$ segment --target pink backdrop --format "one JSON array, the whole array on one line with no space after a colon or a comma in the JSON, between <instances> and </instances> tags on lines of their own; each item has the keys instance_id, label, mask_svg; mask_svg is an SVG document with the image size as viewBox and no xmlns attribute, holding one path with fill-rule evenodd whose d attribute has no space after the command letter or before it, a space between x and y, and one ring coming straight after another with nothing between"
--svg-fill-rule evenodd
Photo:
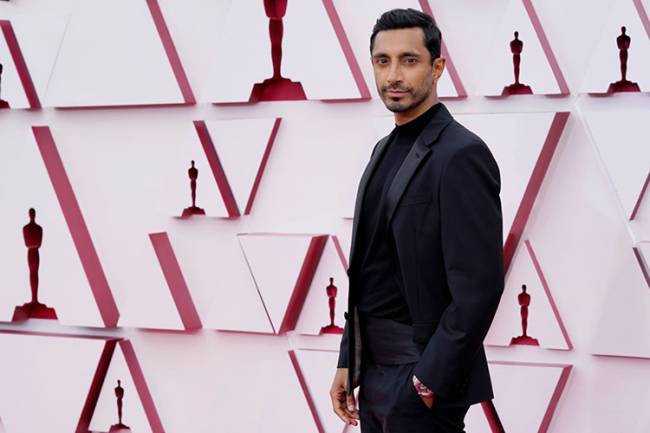
<instances>
[{"instance_id":1,"label":"pink backdrop","mask_svg":"<svg viewBox=\"0 0 650 433\"><path fill-rule=\"evenodd\" d=\"M267 19L262 0L83 0L14 0L0 3L0 61L4 66L0 95L12 108L0 110L0 432L107 432L117 421L114 388L119 378L125 391L123 420L135 432L214 432L343 433L343 425L332 412L328 392L335 368L340 335L319 333L330 322L326 289L331 277L338 289L334 323L342 327L348 287L346 273L355 189L375 141L392 129L393 119L376 96L367 42L375 19L390 7L414 7L434 15L443 33L448 66L438 89L455 118L485 139L501 168L507 277L503 299L485 343L496 395L492 406L473 405L466 419L468 433L597 433L650 431L650 224L650 103L650 0L578 0L561 4L550 0L289 0L284 22L282 75L301 84L306 99L247 103L254 85L273 75ZM29 279L22 233L31 206L44 232L40 270L39 300L56 309L58 320L11 321L15 307L29 301ZM642 92L604 95L610 83L620 79L616 39L623 24L631 38L628 76ZM524 43L520 80L532 87L534 95L500 97L502 89L513 81L509 43L516 29ZM517 297L524 283L531 298L528 332L539 346L510 345L522 331ZM207 215L178 218L191 203L187 170L194 159L199 172L196 202Z\"/></svg>"}]
</instances>

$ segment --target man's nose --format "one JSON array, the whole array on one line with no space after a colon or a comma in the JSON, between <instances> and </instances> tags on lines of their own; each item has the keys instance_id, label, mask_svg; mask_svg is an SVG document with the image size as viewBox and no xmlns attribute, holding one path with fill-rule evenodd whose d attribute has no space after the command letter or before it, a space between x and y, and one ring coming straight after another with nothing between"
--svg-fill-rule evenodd
<instances>
[{"instance_id":1,"label":"man's nose","mask_svg":"<svg viewBox=\"0 0 650 433\"><path fill-rule=\"evenodd\" d=\"M390 67L389 72L388 70L387 80L389 84L393 84L398 83L402 81L402 74L401 69L398 64L393 63Z\"/></svg>"}]
</instances>

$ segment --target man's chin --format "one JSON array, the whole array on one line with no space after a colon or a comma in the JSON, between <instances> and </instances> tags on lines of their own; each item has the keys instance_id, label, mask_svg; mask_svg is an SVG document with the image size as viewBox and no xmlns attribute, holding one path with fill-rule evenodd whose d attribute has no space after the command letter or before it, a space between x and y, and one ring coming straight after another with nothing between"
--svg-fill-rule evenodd
<instances>
[{"instance_id":1,"label":"man's chin","mask_svg":"<svg viewBox=\"0 0 650 433\"><path fill-rule=\"evenodd\" d=\"M392 102L393 101L387 101L389 102L384 101L386 108L390 111L394 113L398 113L406 111L410 109L411 107L410 105Z\"/></svg>"}]
</instances>

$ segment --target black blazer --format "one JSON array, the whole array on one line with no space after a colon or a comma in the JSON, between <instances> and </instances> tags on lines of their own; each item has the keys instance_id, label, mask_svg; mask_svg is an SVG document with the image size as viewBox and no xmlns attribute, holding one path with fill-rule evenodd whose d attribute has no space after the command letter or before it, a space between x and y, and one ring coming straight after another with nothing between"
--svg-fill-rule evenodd
<instances>
[{"instance_id":1,"label":"black blazer","mask_svg":"<svg viewBox=\"0 0 650 433\"><path fill-rule=\"evenodd\" d=\"M388 189L384 207L378 210L386 214L393 253L402 275L399 287L408 305L414 329L413 339L423 353L413 373L436 394L440 407L467 405L494 398L483 343L494 316L504 288L502 221L499 168L488 147L479 137L455 121L443 104L415 142ZM386 136L376 144L360 182L356 199L348 274L349 278L349 295L345 329L341 343L339 367L348 367L347 392L351 394L358 383L361 360L361 344L358 313L353 303L360 253L354 249L359 217L367 182L381 157L390 136Z\"/></svg>"}]
</instances>

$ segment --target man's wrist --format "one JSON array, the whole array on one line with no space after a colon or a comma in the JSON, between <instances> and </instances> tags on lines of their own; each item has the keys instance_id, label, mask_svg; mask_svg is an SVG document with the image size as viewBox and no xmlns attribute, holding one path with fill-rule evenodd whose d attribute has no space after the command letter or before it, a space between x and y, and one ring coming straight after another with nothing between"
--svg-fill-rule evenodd
<instances>
[{"instance_id":1,"label":"man's wrist","mask_svg":"<svg viewBox=\"0 0 650 433\"><path fill-rule=\"evenodd\" d=\"M433 398L434 396L434 392L424 385L417 377L418 376L413 375L412 378L413 384L417 392L420 396Z\"/></svg>"}]
</instances>

